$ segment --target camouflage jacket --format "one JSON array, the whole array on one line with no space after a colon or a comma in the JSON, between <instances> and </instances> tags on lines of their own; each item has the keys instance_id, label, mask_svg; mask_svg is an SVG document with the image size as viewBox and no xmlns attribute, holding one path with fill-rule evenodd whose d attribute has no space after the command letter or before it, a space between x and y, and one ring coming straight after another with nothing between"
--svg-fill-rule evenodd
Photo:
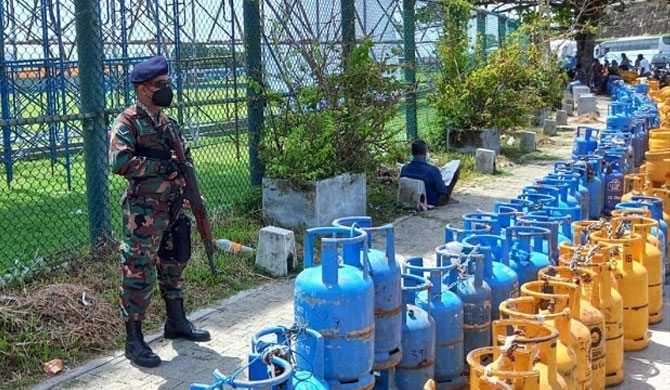
<instances>
[{"instance_id":1,"label":"camouflage jacket","mask_svg":"<svg viewBox=\"0 0 670 390\"><path fill-rule=\"evenodd\" d=\"M111 170L129 180L128 195L140 194L163 200L170 199L182 189L178 182L168 180L166 174L159 174L161 165L160 160L137 155L136 151L138 147L156 150L164 153L169 152L174 156L167 137L163 129L169 120L178 129L174 120L161 112L157 119L153 119L139 104L128 108L116 118L111 131L109 147L109 162ZM187 158L190 158L190 151L180 131L176 130Z\"/></svg>"}]
</instances>

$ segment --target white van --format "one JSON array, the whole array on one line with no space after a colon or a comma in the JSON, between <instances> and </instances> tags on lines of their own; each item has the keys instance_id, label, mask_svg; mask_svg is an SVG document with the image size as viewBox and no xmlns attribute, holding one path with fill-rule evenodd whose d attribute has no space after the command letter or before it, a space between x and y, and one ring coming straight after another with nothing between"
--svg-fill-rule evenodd
<instances>
[{"instance_id":1,"label":"white van","mask_svg":"<svg viewBox=\"0 0 670 390\"><path fill-rule=\"evenodd\" d=\"M665 54L670 56L670 35L666 36L641 36L621 38L603 41L596 45L594 49L594 58L599 59L602 64L605 60L610 61L615 60L620 63L621 59L621 54L625 52L632 64L640 53L649 61L659 54Z\"/></svg>"}]
</instances>

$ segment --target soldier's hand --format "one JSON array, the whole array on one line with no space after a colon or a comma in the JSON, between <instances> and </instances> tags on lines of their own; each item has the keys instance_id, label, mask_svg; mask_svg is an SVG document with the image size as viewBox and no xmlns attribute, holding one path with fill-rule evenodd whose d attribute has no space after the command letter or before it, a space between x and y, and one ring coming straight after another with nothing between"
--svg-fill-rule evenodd
<instances>
[{"instance_id":1,"label":"soldier's hand","mask_svg":"<svg viewBox=\"0 0 670 390\"><path fill-rule=\"evenodd\" d=\"M183 204L183 208L186 209L191 209L191 205L189 200L185 198L184 199ZM201 196L201 199L203 203L205 203L205 199L204 196Z\"/></svg>"},{"instance_id":2,"label":"soldier's hand","mask_svg":"<svg viewBox=\"0 0 670 390\"><path fill-rule=\"evenodd\" d=\"M175 180L180 173L179 166L177 162L173 160L163 160L158 173L167 175L167 180Z\"/></svg>"}]
</instances>

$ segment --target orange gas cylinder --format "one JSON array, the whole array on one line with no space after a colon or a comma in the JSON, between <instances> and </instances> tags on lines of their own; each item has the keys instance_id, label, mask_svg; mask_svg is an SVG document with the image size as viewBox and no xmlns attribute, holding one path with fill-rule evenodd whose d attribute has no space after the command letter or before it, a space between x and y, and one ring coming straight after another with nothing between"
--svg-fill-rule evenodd
<instances>
[{"instance_id":1,"label":"orange gas cylinder","mask_svg":"<svg viewBox=\"0 0 670 390\"><path fill-rule=\"evenodd\" d=\"M593 282L592 298L599 297L590 301L603 313L605 319L606 341L606 383L608 387L621 383L624 378L623 371L624 353L623 301L620 294L611 284L612 277L610 256L611 246L604 243L581 247L581 255L577 257L578 269L586 268L595 271L596 277ZM575 260L575 253L578 248L572 247L565 242L560 245L559 250L560 255L559 262L570 264Z\"/></svg>"},{"instance_id":2,"label":"orange gas cylinder","mask_svg":"<svg viewBox=\"0 0 670 390\"><path fill-rule=\"evenodd\" d=\"M593 281L595 277L595 272L591 270L579 270L575 268L576 274L568 267L558 266L545 268L548 272L547 278L536 282L525 283L526 290L521 292L527 295L534 292L544 293L548 291L557 294L569 294L571 288L575 288L575 299L580 299L580 311L573 316L580 321L589 329L592 338L590 361L591 361L592 389L604 389L606 385L606 336L604 315L595 307L591 301ZM563 284L554 285L554 283L567 282ZM557 280L567 276L563 281ZM551 277L556 279L547 279Z\"/></svg>"},{"instance_id":3,"label":"orange gas cylinder","mask_svg":"<svg viewBox=\"0 0 670 390\"><path fill-rule=\"evenodd\" d=\"M623 182L623 194L621 198L621 202L626 202L631 200L632 196L638 195L642 195L645 187L646 179L646 173L634 173L632 174L625 174Z\"/></svg>"},{"instance_id":4,"label":"orange gas cylinder","mask_svg":"<svg viewBox=\"0 0 670 390\"><path fill-rule=\"evenodd\" d=\"M612 246L611 257L615 265L613 271L618 281L618 290L621 295L623 302L624 351L638 351L647 347L649 340L647 336L649 316L648 306L649 298L646 286L648 286L648 277L646 269L637 259L641 259L644 253L645 240L639 233L629 233L621 238L610 238L606 231L599 231L591 234L591 240L596 243L604 243Z\"/></svg>"},{"instance_id":5,"label":"orange gas cylinder","mask_svg":"<svg viewBox=\"0 0 670 390\"><path fill-rule=\"evenodd\" d=\"M666 175L670 174L670 148L662 149L644 152L646 161L645 166L647 183L653 183L653 187L659 187L670 178Z\"/></svg>"},{"instance_id":6,"label":"orange gas cylinder","mask_svg":"<svg viewBox=\"0 0 670 390\"><path fill-rule=\"evenodd\" d=\"M467 354L466 359L470 369L470 390L540 390L540 372L533 369L533 357L526 351L510 348L506 351L501 347L484 347L472 350ZM487 364L490 360L494 363Z\"/></svg>"},{"instance_id":7,"label":"orange gas cylinder","mask_svg":"<svg viewBox=\"0 0 670 390\"><path fill-rule=\"evenodd\" d=\"M670 149L670 128L657 128L649 131L649 150L653 151L665 149Z\"/></svg>"},{"instance_id":8,"label":"orange gas cylinder","mask_svg":"<svg viewBox=\"0 0 670 390\"><path fill-rule=\"evenodd\" d=\"M573 340L573 336L571 332L571 313L568 307L568 300L564 298L563 303L559 302L559 306L564 306L560 310L552 311L556 306L554 303L548 308L545 301L531 297L518 297L505 300L499 306L500 315L502 319L523 319L545 323L557 329L559 333L557 348L557 372L564 378L569 389L586 389L590 388L590 366L587 365L588 370L585 374L584 382L588 383L589 387L577 386L577 357L572 345L577 343L577 340ZM582 360L588 362L589 349L582 352ZM590 343L585 346L590 349ZM588 329L582 329L587 333ZM586 334L581 337L587 337Z\"/></svg>"},{"instance_id":9,"label":"orange gas cylinder","mask_svg":"<svg viewBox=\"0 0 670 390\"><path fill-rule=\"evenodd\" d=\"M590 326L585 324L579 318L583 314L581 294L581 289L576 284L550 280L548 281L532 281L522 284L521 289L522 295L531 296L549 303L554 302L555 309L560 309L560 303L568 304L573 315L571 323L571 332L576 343L571 345L576 354L578 360L577 373L578 388L596 389L595 385L601 382L604 389L604 369L602 373L602 378L596 378L592 369L594 357L599 360L604 348L604 340L593 338ZM600 313L602 323L601 330L596 334L601 335L604 322ZM590 315L592 306L586 310ZM588 355L584 356L584 351L588 351Z\"/></svg>"},{"instance_id":10,"label":"orange gas cylinder","mask_svg":"<svg viewBox=\"0 0 670 390\"><path fill-rule=\"evenodd\" d=\"M655 324L661 322L663 317L662 309L663 299L663 255L661 251L661 243L657 237L651 232L653 228L660 232L659 222L651 218L627 214L623 216L616 217L611 220L612 226L618 235L623 235L627 231L638 233L645 239L644 253L641 259L641 263L647 271L648 277L649 313L649 324Z\"/></svg>"},{"instance_id":11,"label":"orange gas cylinder","mask_svg":"<svg viewBox=\"0 0 670 390\"><path fill-rule=\"evenodd\" d=\"M568 389L565 379L557 373L557 347L558 331L553 326L535 321L520 319L504 319L491 322L493 346L500 346L507 351L511 348L527 351L531 356L535 357L532 369L540 372L540 389Z\"/></svg>"},{"instance_id":12,"label":"orange gas cylinder","mask_svg":"<svg viewBox=\"0 0 670 390\"><path fill-rule=\"evenodd\" d=\"M605 220L598 220L600 221L592 220L585 220L575 221L571 223L571 227L573 235L572 240L573 245L579 245L586 244L589 238L590 233L605 228Z\"/></svg>"}]
</instances>

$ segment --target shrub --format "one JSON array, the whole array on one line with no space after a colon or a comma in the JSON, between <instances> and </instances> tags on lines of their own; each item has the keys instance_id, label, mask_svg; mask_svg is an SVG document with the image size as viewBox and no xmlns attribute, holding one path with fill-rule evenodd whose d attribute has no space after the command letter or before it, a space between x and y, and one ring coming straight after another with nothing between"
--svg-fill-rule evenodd
<instances>
[{"instance_id":1,"label":"shrub","mask_svg":"<svg viewBox=\"0 0 670 390\"><path fill-rule=\"evenodd\" d=\"M333 58L339 57L329 54L323 55L323 47L315 45L306 50L303 46L299 52L312 71L308 80L292 78L283 73L284 82L292 88L287 94L265 91L272 113L262 133L260 154L264 164L266 176L287 179L292 181L319 180L347 172L368 172L376 168L396 137L396 132L385 126L396 113L398 100L402 97L402 85L396 76L397 66L390 65L384 60L376 61L371 54L373 46L371 39L366 39L354 48L343 69L332 64Z\"/></svg>"}]
</instances>

